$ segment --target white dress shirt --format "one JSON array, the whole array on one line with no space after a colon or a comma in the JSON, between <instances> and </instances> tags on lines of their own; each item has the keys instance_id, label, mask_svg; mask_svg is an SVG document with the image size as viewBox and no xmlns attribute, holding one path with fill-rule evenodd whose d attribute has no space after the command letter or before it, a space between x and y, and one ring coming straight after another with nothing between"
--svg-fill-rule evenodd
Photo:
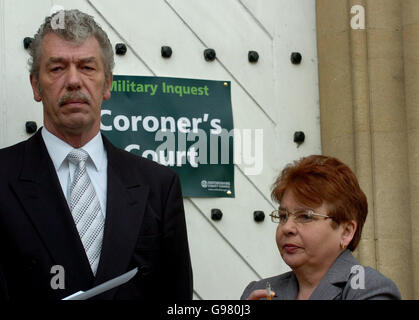
<instances>
[{"instance_id":1,"label":"white dress shirt","mask_svg":"<svg viewBox=\"0 0 419 320\"><path fill-rule=\"evenodd\" d=\"M100 202L101 210L105 218L106 214L107 174L107 156L100 131L94 138L81 148L89 154L89 158L86 162L86 169ZM76 168L77 167L66 158L69 152L75 148L57 137L51 133L43 126L41 133L50 157L51 157L53 163L59 179L62 189L68 203L69 200L69 192L71 183L73 179Z\"/></svg>"}]
</instances>

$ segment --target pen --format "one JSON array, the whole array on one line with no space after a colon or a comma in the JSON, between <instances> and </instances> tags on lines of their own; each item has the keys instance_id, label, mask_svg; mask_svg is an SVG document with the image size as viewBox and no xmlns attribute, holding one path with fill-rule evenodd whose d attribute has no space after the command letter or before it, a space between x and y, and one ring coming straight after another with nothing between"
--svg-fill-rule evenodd
<instances>
[{"instance_id":1,"label":"pen","mask_svg":"<svg viewBox=\"0 0 419 320\"><path fill-rule=\"evenodd\" d=\"M266 287L266 298L267 300L271 300L272 299L271 294L271 287L269 282L267 282Z\"/></svg>"}]
</instances>

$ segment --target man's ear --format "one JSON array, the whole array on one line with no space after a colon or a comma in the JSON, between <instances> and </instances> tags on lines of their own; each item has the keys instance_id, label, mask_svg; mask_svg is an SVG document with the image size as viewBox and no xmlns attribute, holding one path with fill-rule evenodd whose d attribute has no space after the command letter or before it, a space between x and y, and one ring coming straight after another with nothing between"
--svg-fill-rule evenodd
<instances>
[{"instance_id":1,"label":"man's ear","mask_svg":"<svg viewBox=\"0 0 419 320\"><path fill-rule=\"evenodd\" d=\"M111 96L111 94L110 90L113 80L113 74L111 73L108 79L105 80L105 85L103 99L105 100L109 100Z\"/></svg>"},{"instance_id":2,"label":"man's ear","mask_svg":"<svg viewBox=\"0 0 419 320\"><path fill-rule=\"evenodd\" d=\"M352 240L357 229L357 223L355 220L351 220L351 221L343 223L343 231L341 236L341 240L342 244L346 247L349 245Z\"/></svg>"},{"instance_id":3,"label":"man's ear","mask_svg":"<svg viewBox=\"0 0 419 320\"><path fill-rule=\"evenodd\" d=\"M40 92L39 89L39 83L38 81L33 74L30 74L30 81L32 88L34 96L34 100L38 102L40 102L42 101L42 97Z\"/></svg>"}]
</instances>

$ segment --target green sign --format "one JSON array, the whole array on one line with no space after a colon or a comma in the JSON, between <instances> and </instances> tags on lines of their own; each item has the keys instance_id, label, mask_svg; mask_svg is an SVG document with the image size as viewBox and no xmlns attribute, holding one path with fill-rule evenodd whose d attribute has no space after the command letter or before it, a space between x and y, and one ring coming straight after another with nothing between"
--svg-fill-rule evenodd
<instances>
[{"instance_id":1,"label":"green sign","mask_svg":"<svg viewBox=\"0 0 419 320\"><path fill-rule=\"evenodd\" d=\"M130 76L114 76L111 91L111 99L103 102L101 118L101 131L116 146L146 158L156 161L173 169L179 174L182 186L183 195L193 197L234 197L233 131L230 82L204 80L157 77Z\"/></svg>"}]
</instances>

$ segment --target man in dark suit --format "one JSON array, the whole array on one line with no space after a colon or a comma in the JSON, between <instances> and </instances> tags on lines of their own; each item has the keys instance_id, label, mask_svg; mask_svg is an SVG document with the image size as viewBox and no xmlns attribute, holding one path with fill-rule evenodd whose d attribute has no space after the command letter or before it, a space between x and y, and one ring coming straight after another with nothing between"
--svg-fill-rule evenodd
<instances>
[{"instance_id":1,"label":"man in dark suit","mask_svg":"<svg viewBox=\"0 0 419 320\"><path fill-rule=\"evenodd\" d=\"M48 300L61 299L81 290L85 291L138 266L137 275L126 283L99 295L95 299L192 299L192 273L181 190L178 175L170 169L116 148L100 132L100 113L103 99L109 99L113 65L113 51L108 37L91 17L77 10L65 11L65 20L58 24L54 19L60 16L48 17L35 36L30 48L32 58L30 79L35 100L43 103L44 125L33 137L14 146L0 150L0 299L41 299ZM63 282L57 281L57 270L63 272Z\"/></svg>"}]
</instances>

